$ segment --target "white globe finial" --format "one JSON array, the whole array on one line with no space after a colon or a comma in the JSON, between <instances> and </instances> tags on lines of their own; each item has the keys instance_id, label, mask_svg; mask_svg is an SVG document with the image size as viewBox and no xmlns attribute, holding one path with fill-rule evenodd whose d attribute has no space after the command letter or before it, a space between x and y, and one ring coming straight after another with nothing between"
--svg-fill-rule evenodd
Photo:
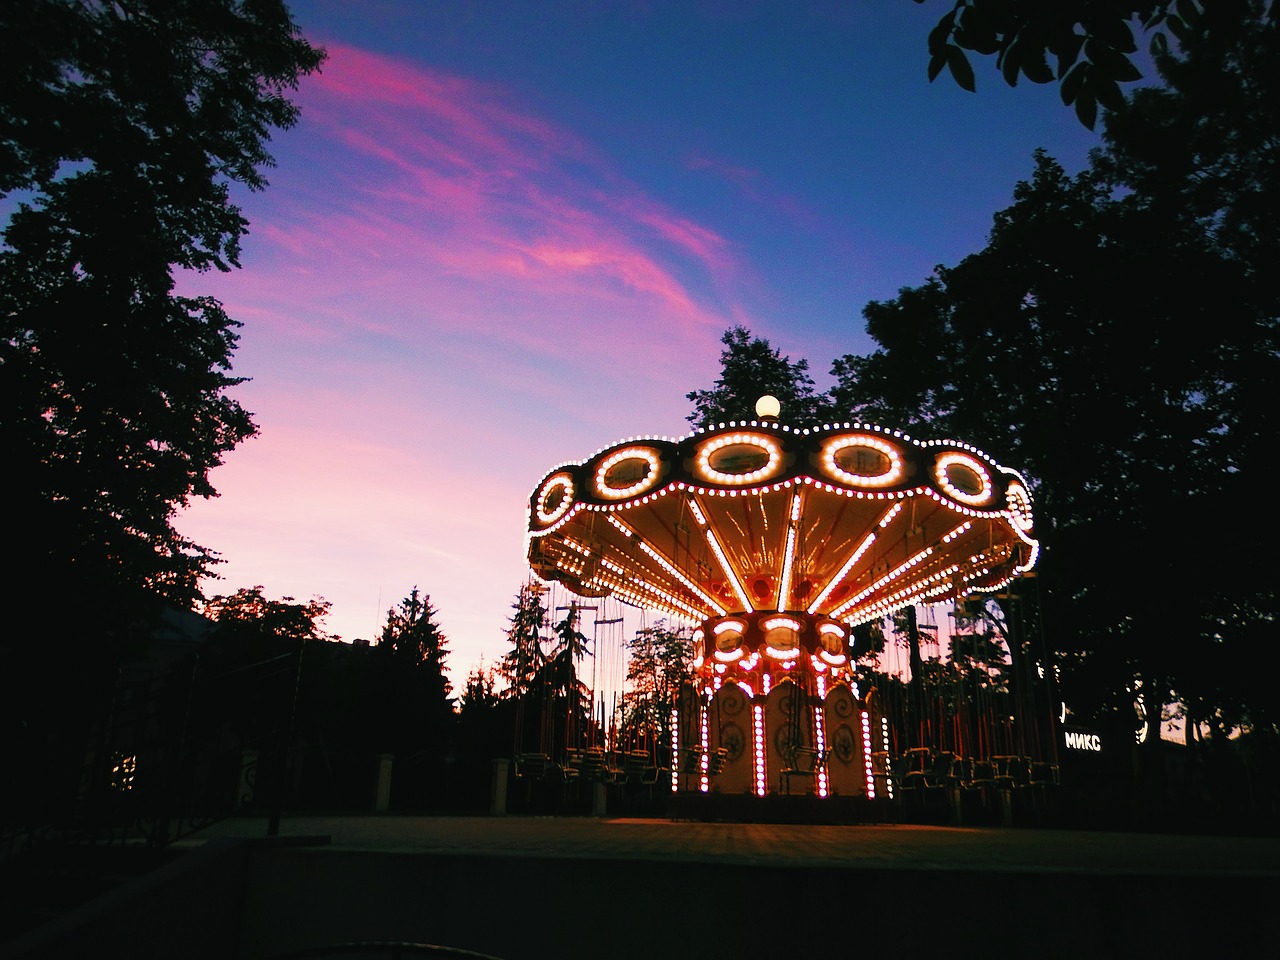
<instances>
[{"instance_id":1,"label":"white globe finial","mask_svg":"<svg viewBox=\"0 0 1280 960\"><path fill-rule=\"evenodd\" d=\"M758 399L755 405L755 411L758 418L765 420L776 420L780 413L780 402L776 397L766 394Z\"/></svg>"}]
</instances>

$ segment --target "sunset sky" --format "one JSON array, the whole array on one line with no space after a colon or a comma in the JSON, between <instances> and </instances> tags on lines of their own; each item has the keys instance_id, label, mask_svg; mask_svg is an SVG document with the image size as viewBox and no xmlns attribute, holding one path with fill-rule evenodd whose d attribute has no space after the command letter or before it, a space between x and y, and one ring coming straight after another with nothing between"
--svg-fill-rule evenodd
<instances>
[{"instance_id":1,"label":"sunset sky","mask_svg":"<svg viewBox=\"0 0 1280 960\"><path fill-rule=\"evenodd\" d=\"M719 336L740 323L793 357L808 357L821 387L833 357L869 351L861 308L983 247L992 216L1032 168L1032 150L1042 146L1074 172L1098 138L1078 125L1053 88L1006 88L989 62L978 64L978 95L926 78L926 34L950 3L891 0L796 3L742 0L577 2L295 0L291 6L304 34L330 58L297 92L301 123L276 137L269 189L237 197L252 224L239 272L183 277L182 292L214 294L243 325L235 372L252 380L234 389L262 430L212 475L221 497L193 505L177 523L182 532L222 553L221 579L205 583L207 595L261 583L269 596L324 597L334 605L327 626L345 639L375 636L388 608L417 584L437 606L456 685L476 660L501 657L510 605L526 574L523 541L526 497L548 469L630 436L687 433L688 391L710 386L718 374Z\"/></svg>"}]
</instances>

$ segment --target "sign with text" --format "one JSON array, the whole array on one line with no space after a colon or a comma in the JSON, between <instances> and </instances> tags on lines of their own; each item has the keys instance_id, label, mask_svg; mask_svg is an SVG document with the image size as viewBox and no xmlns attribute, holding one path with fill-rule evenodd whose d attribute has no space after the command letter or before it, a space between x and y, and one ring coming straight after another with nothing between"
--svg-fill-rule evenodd
<instances>
[{"instance_id":1,"label":"sign with text","mask_svg":"<svg viewBox=\"0 0 1280 960\"><path fill-rule=\"evenodd\" d=\"M1069 751L1085 753L1101 753L1103 749L1102 738L1095 732L1079 728L1063 728L1064 747Z\"/></svg>"}]
</instances>

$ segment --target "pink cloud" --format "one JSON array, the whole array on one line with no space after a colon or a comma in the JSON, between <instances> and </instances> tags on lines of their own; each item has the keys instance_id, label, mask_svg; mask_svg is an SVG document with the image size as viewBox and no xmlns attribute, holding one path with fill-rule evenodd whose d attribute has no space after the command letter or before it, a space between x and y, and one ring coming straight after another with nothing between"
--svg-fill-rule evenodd
<instances>
[{"instance_id":1,"label":"pink cloud","mask_svg":"<svg viewBox=\"0 0 1280 960\"><path fill-rule=\"evenodd\" d=\"M723 240L711 229L667 209L624 180L582 138L507 104L502 91L464 78L446 75L339 44L328 44L330 61L302 98L305 122L326 137L325 155L316 159L331 169L339 188L270 236L296 257L304 250L325 251L332 265L334 254L361 251L368 258L350 273L375 277L385 250L476 279L543 284L554 273L564 281L558 292L600 296L600 285L619 281L671 320L691 325L723 325L726 308L700 302L689 282L704 285L736 268ZM351 156L332 153L334 142Z\"/></svg>"},{"instance_id":2,"label":"pink cloud","mask_svg":"<svg viewBox=\"0 0 1280 960\"><path fill-rule=\"evenodd\" d=\"M782 213L795 223L810 230L818 228L821 219L817 213L794 196L772 188L758 170L699 154L687 158L688 169L708 172L731 184L748 201L761 207Z\"/></svg>"},{"instance_id":3,"label":"pink cloud","mask_svg":"<svg viewBox=\"0 0 1280 960\"><path fill-rule=\"evenodd\" d=\"M428 127L435 122L451 131L450 141L471 145L472 150L522 166L538 155L527 146L534 143L559 153L579 153L583 148L583 142L543 120L508 109L500 101L502 92L469 79L440 73L338 43L327 43L329 57L324 70L309 87L314 95L328 94L331 101L348 105L367 115L370 110L402 114L408 110L417 120L416 127Z\"/></svg>"},{"instance_id":4,"label":"pink cloud","mask_svg":"<svg viewBox=\"0 0 1280 960\"><path fill-rule=\"evenodd\" d=\"M478 648L499 652L508 603L526 573L522 544L525 498L546 469L628 435L683 432L684 392L713 381L721 331L746 310L731 294L740 267L729 244L711 228L656 200L625 178L588 141L524 109L504 90L329 43L330 61L299 93L303 115L268 191L243 202L253 225L241 272L183 278L183 284L223 299L230 314L245 321L236 372L255 379L235 391L263 429L212 478L223 496L187 510L183 531L227 555L221 591L261 582L273 595L324 595L335 603L331 627L348 637L371 634L380 615L416 582L433 595L463 670Z\"/></svg>"},{"instance_id":5,"label":"pink cloud","mask_svg":"<svg viewBox=\"0 0 1280 960\"><path fill-rule=\"evenodd\" d=\"M587 270L618 278L633 290L652 294L681 311L695 310L686 292L663 270L650 259L627 249L564 247L549 243L542 243L526 249L527 255L539 263L554 270L563 270L571 273Z\"/></svg>"}]
</instances>

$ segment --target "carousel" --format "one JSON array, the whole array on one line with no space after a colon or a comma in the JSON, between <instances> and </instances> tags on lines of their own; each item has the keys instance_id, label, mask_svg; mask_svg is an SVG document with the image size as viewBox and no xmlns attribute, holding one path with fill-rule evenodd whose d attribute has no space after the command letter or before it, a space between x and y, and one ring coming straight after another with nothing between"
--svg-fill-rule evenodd
<instances>
[{"instance_id":1,"label":"carousel","mask_svg":"<svg viewBox=\"0 0 1280 960\"><path fill-rule=\"evenodd\" d=\"M689 625L694 643L693 676L673 709L664 778L673 793L876 797L893 790L894 719L871 690L860 690L853 638L896 611L999 592L1034 566L1038 549L1028 486L1018 474L966 443L918 439L877 426L853 422L798 428L778 424L776 400L765 397L754 420L724 424L679 438L631 438L549 472L533 491L528 507L527 558L534 575L584 598L611 597Z\"/></svg>"}]
</instances>

